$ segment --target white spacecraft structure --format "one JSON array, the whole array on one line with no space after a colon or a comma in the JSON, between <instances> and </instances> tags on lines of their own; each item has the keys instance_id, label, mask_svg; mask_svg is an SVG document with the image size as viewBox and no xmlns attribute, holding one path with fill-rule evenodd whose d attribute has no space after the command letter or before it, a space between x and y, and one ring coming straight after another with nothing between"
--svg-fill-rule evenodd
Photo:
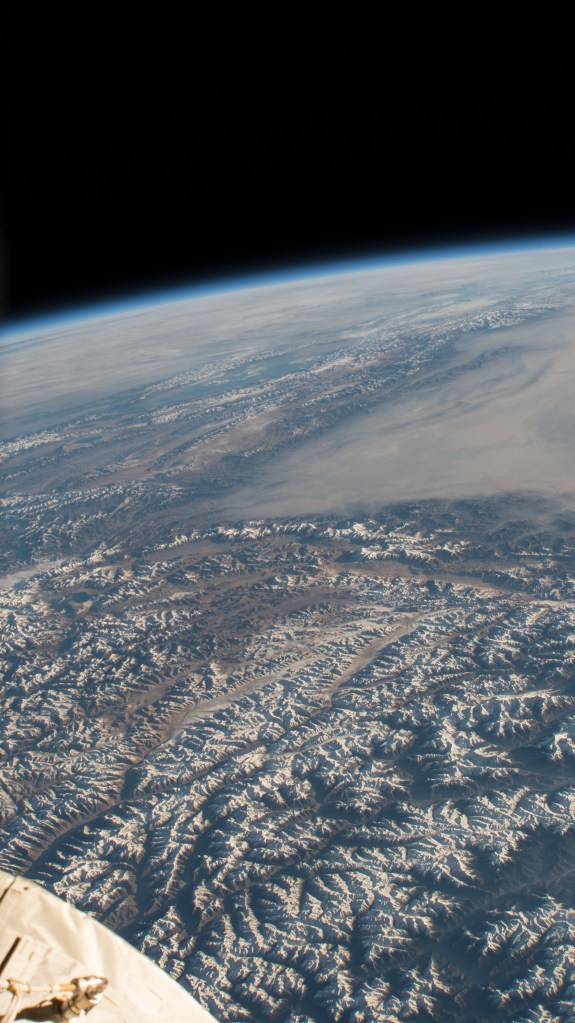
<instances>
[{"instance_id":1,"label":"white spacecraft structure","mask_svg":"<svg viewBox=\"0 0 575 1023\"><path fill-rule=\"evenodd\" d=\"M11 1023L15 1020L32 1021L62 1021L87 1019L88 1023L215 1023L214 1018L176 982L151 961L97 921L24 877L18 877L0 870L0 1023Z\"/></svg>"}]
</instances>

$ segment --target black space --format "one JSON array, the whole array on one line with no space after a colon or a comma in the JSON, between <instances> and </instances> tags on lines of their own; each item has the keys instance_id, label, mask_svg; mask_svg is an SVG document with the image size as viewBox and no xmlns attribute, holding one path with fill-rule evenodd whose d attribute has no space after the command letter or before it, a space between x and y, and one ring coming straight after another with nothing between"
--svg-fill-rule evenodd
<instances>
[{"instance_id":1,"label":"black space","mask_svg":"<svg viewBox=\"0 0 575 1023\"><path fill-rule=\"evenodd\" d=\"M447 73L408 90L403 79L373 71L358 76L356 65L350 72L302 81L298 70L247 76L233 66L221 80L177 75L159 85L157 75L115 91L105 87L106 66L86 84L41 87L30 101L19 103L13 117L4 205L4 233L6 257L4 308L8 320L124 294L321 261L452 244L575 233L571 149L573 98L562 79L498 81L492 71L465 83Z\"/></svg>"}]
</instances>

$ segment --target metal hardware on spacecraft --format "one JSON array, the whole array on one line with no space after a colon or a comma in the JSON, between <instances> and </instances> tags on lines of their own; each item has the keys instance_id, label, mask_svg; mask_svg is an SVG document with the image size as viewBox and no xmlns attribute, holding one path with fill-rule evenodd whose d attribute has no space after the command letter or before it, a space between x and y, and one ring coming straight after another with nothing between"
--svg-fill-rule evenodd
<instances>
[{"instance_id":1,"label":"metal hardware on spacecraft","mask_svg":"<svg viewBox=\"0 0 575 1023\"><path fill-rule=\"evenodd\" d=\"M18 877L0 870L0 1023L10 1023L14 1020L51 1021L79 1020L89 1017L89 1023L214 1023L213 1017L178 984L151 961L97 921L24 877Z\"/></svg>"}]
</instances>

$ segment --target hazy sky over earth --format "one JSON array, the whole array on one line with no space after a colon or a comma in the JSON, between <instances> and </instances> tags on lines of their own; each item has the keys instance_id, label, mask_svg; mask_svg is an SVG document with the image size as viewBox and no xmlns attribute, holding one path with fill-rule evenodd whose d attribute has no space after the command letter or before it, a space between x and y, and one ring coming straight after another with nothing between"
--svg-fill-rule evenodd
<instances>
[{"instance_id":1,"label":"hazy sky over earth","mask_svg":"<svg viewBox=\"0 0 575 1023\"><path fill-rule=\"evenodd\" d=\"M32 325L4 338L4 437L49 426L64 414L77 414L86 401L105 402L109 410L132 389L210 370L212 393L257 387L260 377L283 379L282 387L294 388L293 372L313 372L324 401L316 413L320 434L298 436L298 407L281 406L293 443L285 444L245 484L220 498L219 511L234 518L344 511L398 500L492 494L504 489L537 490L554 496L574 492L573 415L571 401L575 371L574 250L533 248L382 265L203 294L108 310L90 318ZM360 364L365 374L372 365L382 398L373 401L373 382L360 384L371 397L368 411L363 400L347 406L339 422L332 405L344 386L356 386ZM268 443L275 415L269 404L240 424L244 436L253 429L255 443ZM177 386L173 394L189 401L201 394ZM152 399L150 394L137 398L143 413ZM394 381L413 356L406 379ZM439 345L431 363L424 365L433 345ZM222 442L233 451L234 431Z\"/></svg>"}]
</instances>

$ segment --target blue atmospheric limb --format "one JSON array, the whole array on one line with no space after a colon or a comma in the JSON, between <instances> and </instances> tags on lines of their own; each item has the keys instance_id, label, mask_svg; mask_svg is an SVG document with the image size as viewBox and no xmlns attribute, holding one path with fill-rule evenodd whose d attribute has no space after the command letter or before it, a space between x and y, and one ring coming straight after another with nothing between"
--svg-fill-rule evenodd
<instances>
[{"instance_id":1,"label":"blue atmospheric limb","mask_svg":"<svg viewBox=\"0 0 575 1023\"><path fill-rule=\"evenodd\" d=\"M352 256L331 261L318 261L300 264L288 269L271 268L258 273L240 274L209 282L205 281L163 289L133 292L120 299L70 307L51 314L29 317L19 317L6 322L0 334L0 346L18 335L40 332L80 321L134 312L138 310L220 293L232 292L308 279L312 276L321 277L394 266L502 254L518 251L524 252L574 247L575 235L566 232L560 235L534 237L527 241L523 238L500 241L465 243L456 245L412 248L385 254Z\"/></svg>"}]
</instances>

